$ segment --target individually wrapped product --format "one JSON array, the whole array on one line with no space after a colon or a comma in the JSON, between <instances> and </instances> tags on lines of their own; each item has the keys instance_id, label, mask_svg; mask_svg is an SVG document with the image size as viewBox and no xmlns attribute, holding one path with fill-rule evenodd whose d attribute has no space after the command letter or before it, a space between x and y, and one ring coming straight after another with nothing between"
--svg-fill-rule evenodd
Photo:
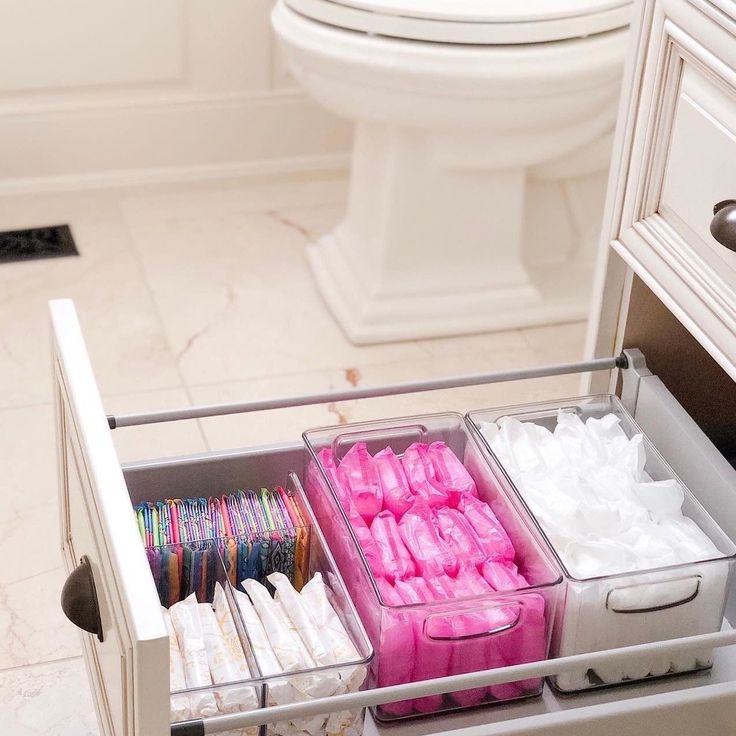
<instances>
[{"instance_id":1,"label":"individually wrapped product","mask_svg":"<svg viewBox=\"0 0 736 736\"><path fill-rule=\"evenodd\" d=\"M428 447L426 444L417 442L410 445L405 451L401 460L410 487L414 494L422 498L432 508L444 506L456 506L459 495L456 491L446 489L437 481L434 468L430 459L427 454Z\"/></svg>"},{"instance_id":2,"label":"individually wrapped product","mask_svg":"<svg viewBox=\"0 0 736 736\"><path fill-rule=\"evenodd\" d=\"M246 589L263 624L277 658L286 672L314 669L317 665L312 655L297 629L288 615L282 601L272 599L264 586L253 580L244 580L241 585ZM340 687L340 678L335 672L327 673L302 674L289 678L293 688L307 698L327 697L336 693ZM303 728L311 733L318 733L324 723L325 718L321 716L302 722ZM320 648L323 653L325 648L320 644Z\"/></svg>"},{"instance_id":3,"label":"individually wrapped product","mask_svg":"<svg viewBox=\"0 0 736 736\"><path fill-rule=\"evenodd\" d=\"M487 559L487 554L472 526L465 516L458 509L440 508L435 512L440 535L457 557L461 565L469 565L475 567L482 564Z\"/></svg>"},{"instance_id":4,"label":"individually wrapped product","mask_svg":"<svg viewBox=\"0 0 736 736\"><path fill-rule=\"evenodd\" d=\"M430 444L427 451L427 455L432 463L437 479L445 488L454 490L463 493L467 493L477 497L478 493L475 483L465 466L445 442L437 441Z\"/></svg>"},{"instance_id":5,"label":"individually wrapped product","mask_svg":"<svg viewBox=\"0 0 736 736\"><path fill-rule=\"evenodd\" d=\"M342 485L338 477L337 467L332 450L329 448L324 448L317 453L317 458L327 477L330 483L336 492L341 503L345 503L346 499L350 498L350 491Z\"/></svg>"},{"instance_id":6,"label":"individually wrapped product","mask_svg":"<svg viewBox=\"0 0 736 736\"><path fill-rule=\"evenodd\" d=\"M209 668L204 640L204 636L200 620L196 595L192 594L186 599L170 607L169 612L183 659L186 684L188 688L196 688L213 685ZM192 717L210 717L217 714L217 706L212 692L195 692L189 694Z\"/></svg>"},{"instance_id":7,"label":"individually wrapped product","mask_svg":"<svg viewBox=\"0 0 736 736\"><path fill-rule=\"evenodd\" d=\"M284 668L273 649L264 624L250 598L241 591L234 589L234 596L243 620L256 661L263 676L272 678L267 687L268 696L267 705L284 705L309 699L293 685L290 679L275 677L279 675L286 675ZM309 719L294 721L284 721L270 724L270 729L280 736L294 736L299 732L305 732L314 736L318 736L325 722L323 715ZM277 619L283 615L279 608L275 605Z\"/></svg>"},{"instance_id":8,"label":"individually wrapped product","mask_svg":"<svg viewBox=\"0 0 736 736\"><path fill-rule=\"evenodd\" d=\"M263 585L253 579L246 579L240 583L248 595L262 623L273 651L283 672L293 672L314 667L314 663L305 653L285 620L281 610Z\"/></svg>"},{"instance_id":9,"label":"individually wrapped product","mask_svg":"<svg viewBox=\"0 0 736 736\"><path fill-rule=\"evenodd\" d=\"M417 569L421 576L427 578L444 574L455 575L459 566L457 557L453 551L441 538L434 524L430 507L424 499L417 499L411 508L404 514L399 525L401 536L407 548L415 561Z\"/></svg>"},{"instance_id":10,"label":"individually wrapped product","mask_svg":"<svg viewBox=\"0 0 736 736\"><path fill-rule=\"evenodd\" d=\"M491 509L489 505L469 494L464 494L461 499L458 507L472 527L479 541L486 553L488 559L513 561L515 556L514 547L505 530Z\"/></svg>"},{"instance_id":11,"label":"individually wrapped product","mask_svg":"<svg viewBox=\"0 0 736 736\"><path fill-rule=\"evenodd\" d=\"M516 564L510 561L486 560L481 564L481 569L483 577L493 590L500 591L506 591L517 590L528 586L528 581L519 573Z\"/></svg>"},{"instance_id":12,"label":"individually wrapped product","mask_svg":"<svg viewBox=\"0 0 736 736\"><path fill-rule=\"evenodd\" d=\"M381 628L379 649L382 654L378 663L378 687L411 682L415 655L415 642L413 629L405 611L388 609L384 615L384 623ZM388 606L404 606L402 598L389 582L379 577L376 582L381 599ZM413 706L411 699L381 705L380 710L393 717L402 717L412 714Z\"/></svg>"},{"instance_id":13,"label":"individually wrapped product","mask_svg":"<svg viewBox=\"0 0 736 736\"><path fill-rule=\"evenodd\" d=\"M381 555L374 540L369 528L363 518L359 515L352 502L349 499L344 507L350 524L371 570L375 577L382 577L384 574Z\"/></svg>"},{"instance_id":14,"label":"individually wrapped product","mask_svg":"<svg viewBox=\"0 0 736 736\"><path fill-rule=\"evenodd\" d=\"M295 590L287 577L281 573L272 573L266 578L274 587L276 591L275 599L280 603L286 615L295 628L301 640L305 645L316 666L327 666L335 663L330 649L324 640L308 613L305 603L299 593Z\"/></svg>"},{"instance_id":15,"label":"individually wrapped product","mask_svg":"<svg viewBox=\"0 0 736 736\"><path fill-rule=\"evenodd\" d=\"M431 679L446 676L449 672L454 642L428 636L424 632L426 613L419 611L413 611L407 613L414 631L415 646L414 663L412 674L412 681ZM422 604L436 599L422 577L405 580L396 580L394 587L405 604ZM413 703L414 708L421 713L430 713L441 709L443 695L434 695L415 699Z\"/></svg>"},{"instance_id":16,"label":"individually wrapped product","mask_svg":"<svg viewBox=\"0 0 736 736\"><path fill-rule=\"evenodd\" d=\"M251 677L242 648L238 651L233 651L228 645L210 603L200 603L199 613L210 672L214 684L232 683L241 680L247 680ZM254 687L230 687L214 691L219 711L223 713L231 713L256 709L259 704Z\"/></svg>"},{"instance_id":17,"label":"individually wrapped product","mask_svg":"<svg viewBox=\"0 0 736 736\"><path fill-rule=\"evenodd\" d=\"M354 506L362 518L369 524L383 506L383 496L373 459L369 453L365 442L357 442L347 452L340 463L337 472L338 479L349 492Z\"/></svg>"},{"instance_id":18,"label":"individually wrapped product","mask_svg":"<svg viewBox=\"0 0 736 736\"><path fill-rule=\"evenodd\" d=\"M170 684L170 691L186 690L187 686L185 676L183 660L168 609L162 606L162 613L166 626L169 638ZM183 694L171 695L170 701L171 715L172 722L184 721L191 718L189 697Z\"/></svg>"},{"instance_id":19,"label":"individually wrapped product","mask_svg":"<svg viewBox=\"0 0 736 736\"><path fill-rule=\"evenodd\" d=\"M317 627L330 651L334 663L341 663L354 662L360 659L359 653L330 601L327 587L320 572L316 572L300 592L300 596L306 604L306 609L313 623ZM351 692L356 692L364 682L366 675L366 668L363 664L341 670L340 675L346 682L346 691Z\"/></svg>"},{"instance_id":20,"label":"individually wrapped product","mask_svg":"<svg viewBox=\"0 0 736 736\"><path fill-rule=\"evenodd\" d=\"M546 606L544 596L534 593L526 593L517 599L519 607L518 622L509 640L509 645L504 655L515 663L538 661L544 659L547 651L547 637ZM482 566L484 580L496 591L514 591L527 587L528 583L524 576L520 574L514 563L487 561ZM519 682L524 689L533 690L538 687L540 680L536 677Z\"/></svg>"},{"instance_id":21,"label":"individually wrapped product","mask_svg":"<svg viewBox=\"0 0 736 736\"><path fill-rule=\"evenodd\" d=\"M515 641L511 641L509 627L514 627L518 621L518 607L512 606L491 605L478 612L470 612L464 615L467 633L476 637L475 645L485 653L485 668L489 669L517 663L516 655L513 650ZM462 598L488 594L492 589L475 568L464 567L460 570L455 581L456 597ZM502 683L490 686L488 690L493 697L500 700L515 699L524 693L518 683Z\"/></svg>"},{"instance_id":22,"label":"individually wrapped product","mask_svg":"<svg viewBox=\"0 0 736 736\"><path fill-rule=\"evenodd\" d=\"M383 509L391 512L398 521L413 503L414 497L400 459L395 454L389 446L374 455L374 463L383 495Z\"/></svg>"},{"instance_id":23,"label":"individually wrapped product","mask_svg":"<svg viewBox=\"0 0 736 736\"><path fill-rule=\"evenodd\" d=\"M318 629L331 654L334 664L354 662L360 659L360 655L330 602L327 588L320 572L316 572L312 578L299 593L306 605L306 609L313 623ZM345 733L357 728L363 712L356 710L330 713L325 727L328 734ZM339 669L339 676L343 684L341 692L357 692L363 683L367 674L366 665L356 665Z\"/></svg>"},{"instance_id":24,"label":"individually wrapped product","mask_svg":"<svg viewBox=\"0 0 736 736\"><path fill-rule=\"evenodd\" d=\"M411 577L416 574L415 564L402 539L395 517L390 511L384 510L374 518L370 528L371 535L374 541L380 557L381 568L385 577L392 583L396 580Z\"/></svg>"}]
</instances>

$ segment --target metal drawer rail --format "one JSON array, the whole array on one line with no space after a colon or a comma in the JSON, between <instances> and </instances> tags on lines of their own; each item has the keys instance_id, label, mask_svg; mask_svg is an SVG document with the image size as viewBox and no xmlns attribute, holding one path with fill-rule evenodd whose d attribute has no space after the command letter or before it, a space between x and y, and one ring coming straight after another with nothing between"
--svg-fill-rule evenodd
<instances>
[{"instance_id":1,"label":"metal drawer rail","mask_svg":"<svg viewBox=\"0 0 736 736\"><path fill-rule=\"evenodd\" d=\"M252 412L309 405L397 395L505 382L621 368L627 368L627 358L623 354L616 357L608 357L576 362L549 365L418 381L301 395L297 396L209 405L203 405L185 408L133 414L107 415L108 423L111 429L149 424Z\"/></svg>"}]
</instances>

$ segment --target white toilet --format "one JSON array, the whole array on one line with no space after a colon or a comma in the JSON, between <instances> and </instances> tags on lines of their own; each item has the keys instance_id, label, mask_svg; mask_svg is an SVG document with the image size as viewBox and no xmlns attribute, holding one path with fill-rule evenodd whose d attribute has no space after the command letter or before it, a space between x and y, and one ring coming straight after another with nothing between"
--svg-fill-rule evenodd
<instances>
[{"instance_id":1,"label":"white toilet","mask_svg":"<svg viewBox=\"0 0 736 736\"><path fill-rule=\"evenodd\" d=\"M319 288L339 323L355 344L509 328L586 317L596 233L600 219L631 9L630 0L278 0L271 19L293 74L308 93L329 110L356 122L347 213L341 224L310 249L310 262Z\"/></svg>"}]
</instances>

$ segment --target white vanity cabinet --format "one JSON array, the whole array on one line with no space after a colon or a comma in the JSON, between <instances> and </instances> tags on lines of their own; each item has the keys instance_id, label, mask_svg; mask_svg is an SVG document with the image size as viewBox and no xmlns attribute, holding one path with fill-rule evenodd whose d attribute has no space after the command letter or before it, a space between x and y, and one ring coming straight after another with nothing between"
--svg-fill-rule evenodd
<instances>
[{"instance_id":1,"label":"white vanity cabinet","mask_svg":"<svg viewBox=\"0 0 736 736\"><path fill-rule=\"evenodd\" d=\"M567 367L578 372L596 368L588 382L597 390L614 390L668 461L726 533L736 542L736 469L727 459L736 453L736 301L736 255L726 245L736 238L736 221L722 215L716 229L725 246L710 234L714 204L736 197L736 3L731 0L650 0L635 4L634 34L619 122L598 280L596 318L590 334L590 352L603 359L625 351L625 361L613 359ZM301 432L307 428L295 426L293 445L244 449L120 466L110 436L117 421L105 414L72 303L61 299L51 303L59 456L60 503L63 555L70 574L71 616L89 630L82 633L86 665L104 736L189 736L239 730L265 717L277 721L285 712L221 716L171 726L169 713L168 642L156 590L132 512L132 504L140 500L140 481L151 467L175 486L196 468L221 482L243 462L256 473L274 468L302 471ZM366 715L366 736L420 736L451 733L460 736L605 736L647 733L674 736L725 736L736 733L736 594L733 581L722 632L647 646L689 651L708 645L716 648L713 670L571 696L557 697L548 686L537 700L384 726ZM630 656L637 647L528 664L489 672L378 690L293 706L303 716L315 709L338 710L498 682L504 677L552 675L570 668ZM522 370L482 380L531 378L532 372Z\"/></svg>"}]
</instances>

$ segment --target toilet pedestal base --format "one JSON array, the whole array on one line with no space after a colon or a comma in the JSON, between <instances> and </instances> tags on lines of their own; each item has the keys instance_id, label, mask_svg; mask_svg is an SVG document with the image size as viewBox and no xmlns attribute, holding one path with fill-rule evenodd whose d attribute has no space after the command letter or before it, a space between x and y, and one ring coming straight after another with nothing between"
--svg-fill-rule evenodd
<instances>
[{"instance_id":1,"label":"toilet pedestal base","mask_svg":"<svg viewBox=\"0 0 736 736\"><path fill-rule=\"evenodd\" d=\"M525 169L486 169L476 158L480 142L470 138L445 141L416 130L403 130L381 125L361 123L356 130L347 213L343 222L309 250L309 260L320 291L341 327L352 342L360 344L506 329L535 324L584 318L587 312L589 284L581 285L561 271L546 267L543 282L527 269L522 258L525 187Z\"/></svg>"}]
</instances>

